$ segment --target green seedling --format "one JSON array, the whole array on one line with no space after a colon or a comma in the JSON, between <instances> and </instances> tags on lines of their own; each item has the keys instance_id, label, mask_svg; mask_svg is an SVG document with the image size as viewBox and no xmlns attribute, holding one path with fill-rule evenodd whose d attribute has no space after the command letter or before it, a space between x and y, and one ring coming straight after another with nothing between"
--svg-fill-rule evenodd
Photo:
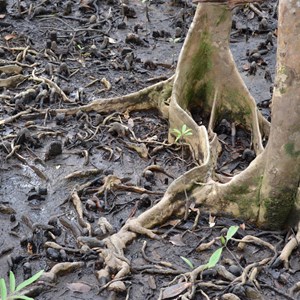
<instances>
[{"instance_id":1,"label":"green seedling","mask_svg":"<svg viewBox=\"0 0 300 300\"><path fill-rule=\"evenodd\" d=\"M9 292L7 289L5 281L2 277L0 280L0 296L1 296L0 300L12 300L17 299L30 300L34 300L34 298L29 297L22 294L21 290L38 280L43 273L44 271L42 270L37 273L28 279L16 286L15 276L13 272L11 271L10 270L9 277Z\"/></svg>"},{"instance_id":2,"label":"green seedling","mask_svg":"<svg viewBox=\"0 0 300 300\"><path fill-rule=\"evenodd\" d=\"M194 265L193 264L188 258L181 256L179 257L192 269L194 269Z\"/></svg>"},{"instance_id":3,"label":"green seedling","mask_svg":"<svg viewBox=\"0 0 300 300\"><path fill-rule=\"evenodd\" d=\"M194 133L192 133L192 129L187 127L187 125L185 124L183 124L181 130L175 128L174 130L173 128L173 132L176 136L175 143L182 142L184 137L189 136L190 136Z\"/></svg>"},{"instance_id":4,"label":"green seedling","mask_svg":"<svg viewBox=\"0 0 300 300\"><path fill-rule=\"evenodd\" d=\"M228 242L234 235L238 230L239 228L239 226L231 226L228 230L225 238L223 235L220 239L222 244L222 247L218 248L211 256L208 263L207 262L206 267L207 269L211 268L214 268L219 261L220 259L224 248L227 248L227 244Z\"/></svg>"}]
</instances>

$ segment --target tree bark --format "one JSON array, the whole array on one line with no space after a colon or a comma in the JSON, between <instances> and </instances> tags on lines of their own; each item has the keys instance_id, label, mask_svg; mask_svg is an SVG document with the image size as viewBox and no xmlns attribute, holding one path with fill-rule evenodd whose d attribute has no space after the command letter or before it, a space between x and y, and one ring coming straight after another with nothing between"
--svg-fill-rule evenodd
<instances>
[{"instance_id":1,"label":"tree bark","mask_svg":"<svg viewBox=\"0 0 300 300\"><path fill-rule=\"evenodd\" d=\"M274 227L280 227L288 220L291 210L295 209L295 201L300 179L300 55L299 51L300 45L300 39L296 37L300 29L300 14L299 1L295 0L289 1L280 1L279 5L277 66L276 81L272 103L272 119L270 136L266 150L266 166L263 176L260 197L260 206L259 223ZM298 209L298 218L300 213Z\"/></svg>"},{"instance_id":2,"label":"tree bark","mask_svg":"<svg viewBox=\"0 0 300 300\"><path fill-rule=\"evenodd\" d=\"M226 184L215 183L204 186L185 187L191 190L190 196L195 199L197 203L214 211L230 212L234 215L251 221L263 227L274 228L279 228L285 225L292 213L296 222L300 217L299 204L296 199L300 178L300 58L298 50L300 45L300 40L295 38L300 27L300 10L297 5L297 0L292 1L280 1L279 10L278 46L276 83L273 98L271 133L266 150L261 146L261 131L264 135L265 124L256 108L254 101L241 79L232 58L228 43L231 21L231 15L226 5L213 3L198 4L198 8L185 43L181 52L175 77L169 113L170 127L185 123L195 131L197 136L186 137L196 152L202 154L202 165L214 165L212 154L213 146L206 150L204 141L208 136L198 134L199 128L189 114L197 106L201 108L204 115L208 114L210 119L207 130L212 132L217 121L224 118L237 122L252 130L253 140L253 146L258 156L247 169ZM212 174L214 169L207 167L208 173Z\"/></svg>"}]
</instances>

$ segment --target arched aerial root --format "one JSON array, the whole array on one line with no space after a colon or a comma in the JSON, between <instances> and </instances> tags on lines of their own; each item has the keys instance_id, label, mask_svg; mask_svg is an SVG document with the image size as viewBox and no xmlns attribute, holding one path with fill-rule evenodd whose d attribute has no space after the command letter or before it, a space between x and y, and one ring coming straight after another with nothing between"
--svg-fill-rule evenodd
<instances>
[{"instance_id":1,"label":"arched aerial root","mask_svg":"<svg viewBox=\"0 0 300 300\"><path fill-rule=\"evenodd\" d=\"M289 257L291 256L292 252L295 248L299 247L300 243L300 221L297 226L297 231L295 235L291 237L287 244L284 247L276 261L274 263L274 267L283 263L284 266L287 270L289 267Z\"/></svg>"},{"instance_id":2,"label":"arched aerial root","mask_svg":"<svg viewBox=\"0 0 300 300\"><path fill-rule=\"evenodd\" d=\"M212 3L198 4L194 18L180 54L176 71L169 112L170 130L175 127L180 128L185 123L193 132L193 136L184 137L192 146L196 154L201 153L205 156L207 152L204 137L200 132L204 126L196 124L191 115L194 108L200 108L203 118L209 116L208 130L210 134L223 117L228 119L233 126L237 123L250 130L252 134L252 146L257 155L263 152L262 137L269 136L270 125L263 117L258 110L254 99L249 92L238 71L230 50L228 37L231 29L231 13L225 3Z\"/></svg>"}]
</instances>

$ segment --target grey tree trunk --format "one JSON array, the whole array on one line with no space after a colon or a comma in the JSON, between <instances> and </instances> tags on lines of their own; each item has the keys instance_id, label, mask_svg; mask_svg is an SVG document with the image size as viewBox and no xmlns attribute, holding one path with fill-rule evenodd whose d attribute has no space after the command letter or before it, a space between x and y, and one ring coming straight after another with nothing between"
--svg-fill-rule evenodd
<instances>
[{"instance_id":1,"label":"grey tree trunk","mask_svg":"<svg viewBox=\"0 0 300 300\"><path fill-rule=\"evenodd\" d=\"M290 213L293 212L295 217L300 217L300 212L295 205L296 197L300 180L300 51L300 40L298 37L300 30L300 12L299 1L293 0L291 1L280 1L279 6L278 37L277 66L276 82L272 102L272 119L270 136L266 150L266 164L262 180L262 184L260 194L260 206L259 223L279 227L283 225L289 218Z\"/></svg>"}]
</instances>

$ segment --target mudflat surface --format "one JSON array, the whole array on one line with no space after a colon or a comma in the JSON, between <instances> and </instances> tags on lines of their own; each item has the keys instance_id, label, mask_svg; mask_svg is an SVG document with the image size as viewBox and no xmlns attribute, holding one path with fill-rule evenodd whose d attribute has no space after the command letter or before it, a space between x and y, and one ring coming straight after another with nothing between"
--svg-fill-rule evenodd
<instances>
[{"instance_id":1,"label":"mudflat surface","mask_svg":"<svg viewBox=\"0 0 300 300\"><path fill-rule=\"evenodd\" d=\"M103 1L7 1L6 11L0 13L0 66L15 66L1 72L0 119L6 119L26 111L24 115L0 127L0 277L6 278L10 269L15 273L18 282L42 269L47 271L60 262L85 262L83 267L60 277L55 283L44 286L37 299L158 299L160 290L167 287L176 276L191 270L181 257L187 258L195 267L207 262L219 245L215 244L204 251L195 251L198 246L220 236L232 225L241 225L244 221L221 217L216 218L214 227L209 227L209 216L203 213L195 226L196 209L186 221L173 219L156 230L164 238L156 242L140 235L126 250L126 256L131 262L131 274L124 279L127 292L115 295L102 288L94 273L103 267L95 249L87 249L78 243L76 232L83 236L87 233L78 220L78 215L70 198L72 191L81 189L80 198L84 212L84 220L91 225L95 237L99 231L97 223L99 218L106 218L116 233L129 217L135 217L159 201L170 182L195 165L188 149L167 142L168 124L155 110L129 113L113 112L109 114L79 113L73 116L51 113L52 108L70 108L88 103L94 99L121 96L168 78L174 74L178 55L195 11L195 6L189 2L156 0L152 2L130 1L123 4L113 0ZM259 7L260 16L248 6L234 8L231 41L232 51L241 75L266 118L270 119L270 103L274 78L277 28L276 13L276 1L268 1ZM263 295L264 299L298 299L288 292L300 278L299 248L292 255L289 268L266 266L258 270L257 285L236 286L214 269L203 272L201 289L213 300L227 292L233 292L242 299L259 299L258 294ZM266 247L254 243L247 245L243 251L237 249L237 242L231 241L228 246L232 253L224 252L220 265L237 277L245 267L266 257L275 258L292 232L265 232L244 223L234 237L238 239L248 235L259 237L276 247L276 254ZM233 175L246 167L249 161L242 156L250 141L250 134L238 127L238 142L235 149L225 146L217 167L220 174ZM229 143L230 135L224 122L215 128L224 144ZM114 184L99 194L95 194L109 176L114 176ZM45 245L51 241L77 251L59 251ZM171 287L170 294L176 300L183 285ZM66 94L64 99L56 93L53 82ZM206 299L199 289L194 299ZM47 78L52 84L40 82L37 78ZM41 108L50 110L46 115L38 113ZM79 176L78 171L90 171Z\"/></svg>"}]
</instances>

